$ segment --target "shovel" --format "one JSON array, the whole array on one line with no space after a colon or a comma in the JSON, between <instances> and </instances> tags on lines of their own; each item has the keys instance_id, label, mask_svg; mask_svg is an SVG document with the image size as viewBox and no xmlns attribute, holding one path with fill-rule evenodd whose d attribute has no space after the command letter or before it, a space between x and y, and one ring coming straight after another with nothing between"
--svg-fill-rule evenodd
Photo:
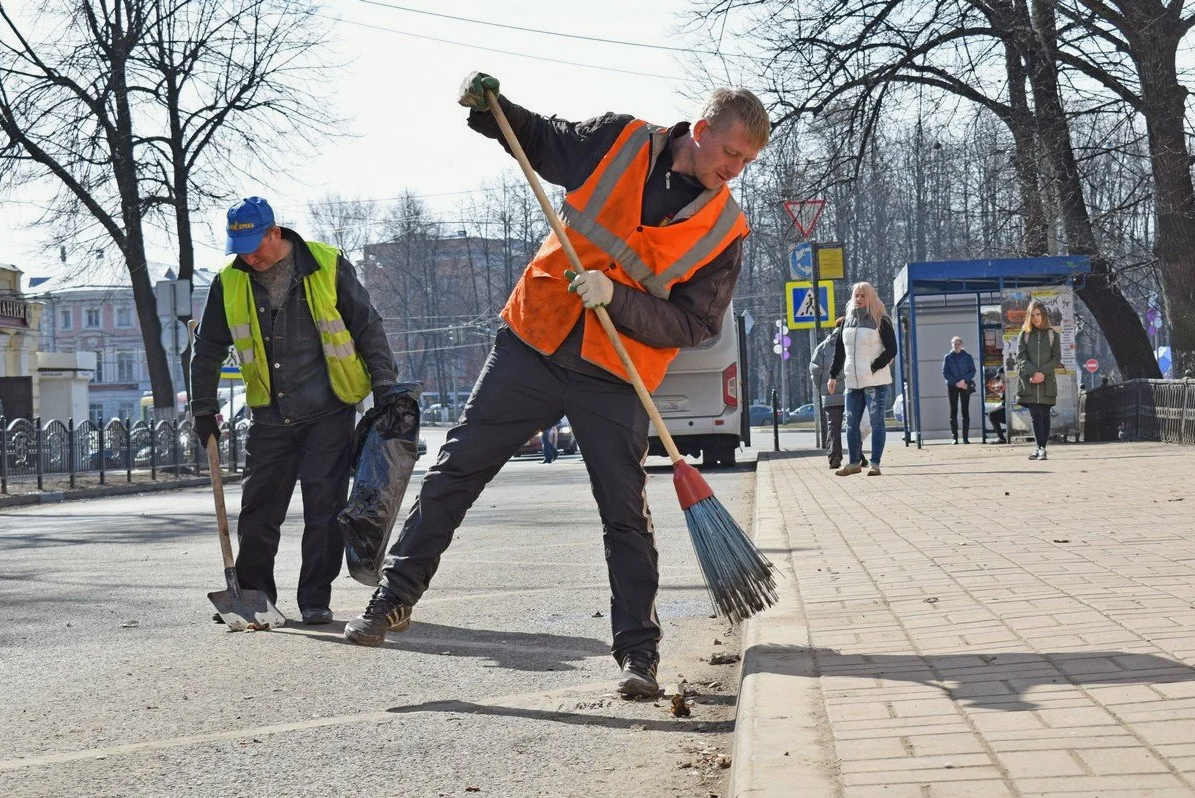
<instances>
[{"instance_id":1,"label":"shovel","mask_svg":"<svg viewBox=\"0 0 1195 798\"><path fill-rule=\"evenodd\" d=\"M220 617L230 631L260 630L284 626L286 619L261 590L241 590L236 574L225 504L217 441L214 436L207 443L206 447L212 482L227 590L215 591L208 594ZM192 320L187 323L192 347L198 321Z\"/></svg>"},{"instance_id":2,"label":"shovel","mask_svg":"<svg viewBox=\"0 0 1195 798\"><path fill-rule=\"evenodd\" d=\"M258 630L282 627L285 623L285 618L262 590L242 590L236 574L230 539L216 438L208 439L207 452L212 482L227 589L207 594L230 631Z\"/></svg>"}]
</instances>

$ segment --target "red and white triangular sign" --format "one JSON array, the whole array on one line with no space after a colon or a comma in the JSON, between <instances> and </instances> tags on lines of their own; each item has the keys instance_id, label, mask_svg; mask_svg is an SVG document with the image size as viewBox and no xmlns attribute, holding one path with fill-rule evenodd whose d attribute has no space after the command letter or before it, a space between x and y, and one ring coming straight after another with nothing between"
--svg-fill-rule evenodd
<instances>
[{"instance_id":1,"label":"red and white triangular sign","mask_svg":"<svg viewBox=\"0 0 1195 798\"><path fill-rule=\"evenodd\" d=\"M809 199L811 200L788 201L781 203L792 218L798 234L804 239L808 239L812 234L815 227L823 212L826 203L826 199Z\"/></svg>"}]
</instances>

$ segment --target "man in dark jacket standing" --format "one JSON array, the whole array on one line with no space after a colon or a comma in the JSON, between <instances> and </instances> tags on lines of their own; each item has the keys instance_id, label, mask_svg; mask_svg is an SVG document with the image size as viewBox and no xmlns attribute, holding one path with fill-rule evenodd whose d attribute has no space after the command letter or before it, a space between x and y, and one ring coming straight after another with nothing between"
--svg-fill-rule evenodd
<instances>
[{"instance_id":1,"label":"man in dark jacket standing","mask_svg":"<svg viewBox=\"0 0 1195 798\"><path fill-rule=\"evenodd\" d=\"M514 289L502 313L504 324L460 420L422 483L418 499L392 549L378 589L361 617L348 623L344 637L361 645L380 645L388 632L407 629L412 607L425 592L458 525L483 488L529 436L567 414L582 451L601 518L611 593L612 653L623 672L617 688L625 696L657 695L658 643L662 636L654 605L659 578L653 530L645 496L648 417L591 308L605 305L648 390L655 389L678 348L692 346L718 333L739 273L746 221L726 186L762 150L771 129L766 112L754 94L738 88L715 91L698 121L662 128L626 115L609 114L579 123L534 114L502 97L497 98L534 170L568 191L562 211L574 247L588 272L574 275L558 238L550 234ZM498 91L498 80L475 72L465 79L458 102L471 109L468 125L489 138L502 138L484 90Z\"/></svg>"},{"instance_id":2,"label":"man in dark jacket standing","mask_svg":"<svg viewBox=\"0 0 1195 798\"><path fill-rule=\"evenodd\" d=\"M263 590L274 603L277 597L273 568L283 522L297 480L301 484L305 522L297 599L304 623L331 623L331 584L340 572L345 547L337 519L347 500L356 405L372 391L379 405L396 381L393 357L380 318L349 261L332 246L302 239L295 231L277 225L269 203L253 196L234 205L228 212L226 253L233 256L212 283L197 335L191 367L193 425L202 445L219 436L217 388L221 368L230 347L235 347L253 417L246 444L247 461L238 526L237 575L242 588Z\"/></svg>"},{"instance_id":3,"label":"man in dark jacket standing","mask_svg":"<svg viewBox=\"0 0 1195 798\"><path fill-rule=\"evenodd\" d=\"M963 444L969 444L969 403L970 395L974 390L974 379L977 372L973 356L963 349L963 339L956 335L951 342L952 350L944 356L942 370L943 377L948 389L948 395L950 406L950 423L954 445L959 443L959 429L958 414L961 406Z\"/></svg>"}]
</instances>

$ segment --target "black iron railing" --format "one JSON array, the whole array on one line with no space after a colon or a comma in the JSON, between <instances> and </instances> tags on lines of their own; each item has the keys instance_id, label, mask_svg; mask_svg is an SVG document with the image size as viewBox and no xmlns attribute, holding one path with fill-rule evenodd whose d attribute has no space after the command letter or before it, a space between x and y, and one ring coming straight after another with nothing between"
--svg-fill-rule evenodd
<instances>
[{"instance_id":1,"label":"black iron railing","mask_svg":"<svg viewBox=\"0 0 1195 798\"><path fill-rule=\"evenodd\" d=\"M1086 441L1135 440L1157 441L1184 444L1195 444L1195 379L1161 380L1136 379L1087 391L1080 397L1080 422Z\"/></svg>"},{"instance_id":2,"label":"black iron railing","mask_svg":"<svg viewBox=\"0 0 1195 798\"><path fill-rule=\"evenodd\" d=\"M55 486L76 488L80 476L96 474L99 484L107 484L109 474L124 472L125 482L134 482L134 473L145 472L152 481L161 477L177 479L206 471L207 459L188 421L164 421L153 423L114 419L99 427L89 420L77 424L72 420L10 419L0 416L0 493L8 493L14 481L36 482L38 490L44 490L49 479ZM244 464L243 428L231 427L226 422L222 427L220 446L221 461L234 473Z\"/></svg>"}]
</instances>

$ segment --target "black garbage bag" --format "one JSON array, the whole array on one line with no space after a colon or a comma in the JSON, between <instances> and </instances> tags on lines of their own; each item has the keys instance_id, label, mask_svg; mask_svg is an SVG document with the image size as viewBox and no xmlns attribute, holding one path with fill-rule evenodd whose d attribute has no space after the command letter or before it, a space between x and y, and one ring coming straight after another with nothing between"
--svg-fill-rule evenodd
<instances>
[{"instance_id":1,"label":"black garbage bag","mask_svg":"<svg viewBox=\"0 0 1195 798\"><path fill-rule=\"evenodd\" d=\"M347 505L338 518L344 537L348 569L351 577L373 588L379 581L392 530L399 514L405 492L416 462L420 414L419 409L420 383L400 383L387 392L381 403L368 410L356 427L353 463L354 481Z\"/></svg>"}]
</instances>

